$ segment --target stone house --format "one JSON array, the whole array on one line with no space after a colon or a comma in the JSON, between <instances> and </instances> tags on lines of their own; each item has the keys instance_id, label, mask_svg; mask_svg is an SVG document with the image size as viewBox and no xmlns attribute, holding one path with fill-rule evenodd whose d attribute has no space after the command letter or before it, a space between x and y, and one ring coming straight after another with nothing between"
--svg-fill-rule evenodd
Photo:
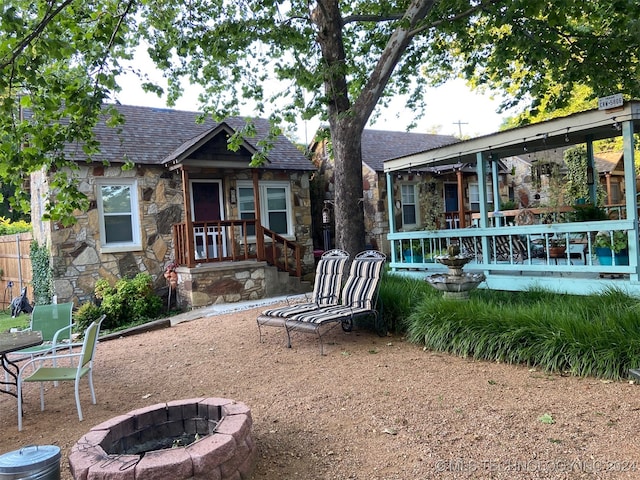
<instances>
[{"instance_id":1,"label":"stone house","mask_svg":"<svg viewBox=\"0 0 640 480\"><path fill-rule=\"evenodd\" d=\"M455 136L365 129L362 138L363 205L364 206L366 241L370 246L389 254L389 243L386 238L389 228L389 214L387 206L387 180L384 170L384 161L428 150L460 141ZM401 231L419 230L432 227L437 222L453 221L454 214L446 215L447 207L457 211L457 205L451 205L448 197L451 185L456 186L457 174L455 169L441 170L434 169L410 170L395 175L392 195L395 200L394 221ZM333 160L329 154L328 143L324 140L313 143L311 148L322 184L320 203L332 205L334 198L334 183ZM465 176L474 175L474 172L462 169ZM322 246L316 234L316 246ZM320 225L322 221L316 221L313 225ZM437 214L433 214L435 208Z\"/></svg>"},{"instance_id":2,"label":"stone house","mask_svg":"<svg viewBox=\"0 0 640 480\"><path fill-rule=\"evenodd\" d=\"M258 143L269 131L268 120L255 119L256 137L245 138L237 152L227 149L227 139L245 124L244 118L229 118L219 124L210 119L197 123L198 113L145 107L117 106L127 122L119 129L109 128L103 120L96 127L97 138L102 151L88 164L79 149L68 150L77 162L81 190L91 202L87 212L77 212L77 223L69 228L53 222L34 222L34 240L49 245L54 275L54 293L59 301L73 301L78 305L93 298L94 285L99 277L113 282L145 271L152 276L158 289L167 285L163 274L168 263L179 263L177 293L181 306L190 307L260 298L281 293L277 288L290 289L289 280L313 271L314 263L311 233L310 176L315 168L299 149L282 135L278 137L264 164L256 168L248 166ZM47 174L39 172L31 176L32 218L41 218L45 202L56 193L49 190ZM130 161L131 168L122 168Z\"/></svg>"}]
</instances>

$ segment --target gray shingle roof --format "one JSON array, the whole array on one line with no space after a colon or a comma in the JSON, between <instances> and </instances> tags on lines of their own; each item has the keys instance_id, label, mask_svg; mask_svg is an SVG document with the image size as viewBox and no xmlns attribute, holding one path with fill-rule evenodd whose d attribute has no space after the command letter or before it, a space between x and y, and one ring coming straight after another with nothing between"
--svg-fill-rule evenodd
<instances>
[{"instance_id":1,"label":"gray shingle roof","mask_svg":"<svg viewBox=\"0 0 640 480\"><path fill-rule=\"evenodd\" d=\"M101 145L101 152L92 158L99 162L106 161L114 163L121 163L125 157L137 164L161 165L168 157L175 156L219 125L209 118L202 123L196 123L199 113L160 108L118 105L117 109L125 117L126 122L120 129L107 127L104 117L95 128L97 138ZM284 136L280 135L268 156L268 162L263 166L267 169L292 170L315 170L313 164ZM257 135L253 138L246 138L246 142L255 148L258 141L266 136L269 130L269 121L264 119L254 119ZM239 129L245 124L245 118L231 117L222 122L235 130ZM81 149L71 147L77 161L85 159Z\"/></svg>"},{"instance_id":2,"label":"gray shingle roof","mask_svg":"<svg viewBox=\"0 0 640 480\"><path fill-rule=\"evenodd\" d=\"M384 161L393 159L443 146L448 144L455 143L459 141L456 137L447 135L428 134L407 132L389 131L365 129L363 133L362 142L362 152L363 162L376 171L384 171Z\"/></svg>"}]
</instances>

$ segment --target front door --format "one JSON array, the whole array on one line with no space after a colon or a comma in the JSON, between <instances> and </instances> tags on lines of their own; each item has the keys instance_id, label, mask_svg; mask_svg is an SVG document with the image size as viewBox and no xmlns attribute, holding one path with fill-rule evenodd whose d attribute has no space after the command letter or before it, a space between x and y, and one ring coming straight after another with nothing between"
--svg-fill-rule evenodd
<instances>
[{"instance_id":1,"label":"front door","mask_svg":"<svg viewBox=\"0 0 640 480\"><path fill-rule=\"evenodd\" d=\"M447 223L447 228L453 228L458 226L459 218L458 189L457 183L444 183L444 197L445 215Z\"/></svg>"},{"instance_id":2,"label":"front door","mask_svg":"<svg viewBox=\"0 0 640 480\"><path fill-rule=\"evenodd\" d=\"M190 189L191 197L192 220L194 224L194 238L196 259L220 258L227 255L226 235L223 227L219 227L216 222L224 219L222 184L221 180L192 180Z\"/></svg>"}]
</instances>

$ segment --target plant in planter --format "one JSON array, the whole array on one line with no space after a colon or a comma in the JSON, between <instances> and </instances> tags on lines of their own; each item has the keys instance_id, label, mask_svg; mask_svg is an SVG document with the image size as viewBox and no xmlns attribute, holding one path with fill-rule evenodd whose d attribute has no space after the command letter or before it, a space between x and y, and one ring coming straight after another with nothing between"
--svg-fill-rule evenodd
<instances>
[{"instance_id":1,"label":"plant in planter","mask_svg":"<svg viewBox=\"0 0 640 480\"><path fill-rule=\"evenodd\" d=\"M402 247L402 251L405 262L412 263L423 263L423 255L422 246L419 241L414 241L412 242L403 242Z\"/></svg>"},{"instance_id":2,"label":"plant in planter","mask_svg":"<svg viewBox=\"0 0 640 480\"><path fill-rule=\"evenodd\" d=\"M554 236L549 238L549 254L552 258L561 257L565 255L566 249L566 242L564 238Z\"/></svg>"},{"instance_id":3,"label":"plant in planter","mask_svg":"<svg viewBox=\"0 0 640 480\"><path fill-rule=\"evenodd\" d=\"M598 221L605 220L609 220L606 211L602 208L598 206L588 203L584 204L577 204L573 205L572 220L575 222Z\"/></svg>"},{"instance_id":4,"label":"plant in planter","mask_svg":"<svg viewBox=\"0 0 640 480\"><path fill-rule=\"evenodd\" d=\"M628 237L626 231L601 231L597 233L594 242L594 247L599 261L601 265L612 265L612 257L614 257L616 265L629 265L628 250Z\"/></svg>"}]
</instances>

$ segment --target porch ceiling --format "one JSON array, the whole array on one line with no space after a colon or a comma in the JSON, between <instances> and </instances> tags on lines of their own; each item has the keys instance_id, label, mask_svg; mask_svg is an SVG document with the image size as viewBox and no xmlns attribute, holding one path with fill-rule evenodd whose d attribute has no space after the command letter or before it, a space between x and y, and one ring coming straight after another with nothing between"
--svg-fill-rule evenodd
<instances>
[{"instance_id":1,"label":"porch ceiling","mask_svg":"<svg viewBox=\"0 0 640 480\"><path fill-rule=\"evenodd\" d=\"M433 149L420 153L406 156L384 162L384 172L390 172L424 166L435 166L462 163L475 163L479 152L496 155L501 158L523 154L529 152L541 151L585 143L589 140L598 140L620 136L622 133L619 127L622 122L633 121L634 132L640 132L640 100L625 102L623 107L611 110L591 110L531 125L515 128Z\"/></svg>"}]
</instances>

